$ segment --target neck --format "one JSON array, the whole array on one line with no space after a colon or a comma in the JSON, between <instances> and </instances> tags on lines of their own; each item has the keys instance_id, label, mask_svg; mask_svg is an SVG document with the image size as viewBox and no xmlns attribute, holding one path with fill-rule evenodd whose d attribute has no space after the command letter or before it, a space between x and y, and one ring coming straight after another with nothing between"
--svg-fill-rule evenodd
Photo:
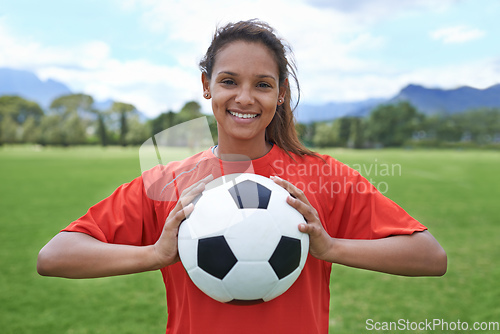
<instances>
[{"instance_id":1,"label":"neck","mask_svg":"<svg viewBox=\"0 0 500 334\"><path fill-rule=\"evenodd\" d=\"M225 140L219 137L219 142L217 147L215 151L216 156L222 160L231 160L235 161L240 160L245 160L249 159L253 160L262 157L268 153L271 149L272 145L263 139L259 141L237 140L234 139L230 140Z\"/></svg>"}]
</instances>

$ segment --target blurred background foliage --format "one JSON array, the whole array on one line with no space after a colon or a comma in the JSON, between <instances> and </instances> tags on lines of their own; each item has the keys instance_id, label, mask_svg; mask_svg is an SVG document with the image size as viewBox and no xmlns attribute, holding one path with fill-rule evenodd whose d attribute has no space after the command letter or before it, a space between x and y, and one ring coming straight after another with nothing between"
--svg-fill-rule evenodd
<instances>
[{"instance_id":1,"label":"blurred background foliage","mask_svg":"<svg viewBox=\"0 0 500 334\"><path fill-rule=\"evenodd\" d=\"M106 108L97 109L92 96L83 94L69 94L54 99L47 110L43 110L37 103L15 95L5 95L0 97L0 144L13 144L24 143L61 146L84 145L119 146L140 145L149 138L165 129L198 117L207 116L214 142L217 142L216 121L212 115L204 115L198 102L189 100L179 111L169 110L152 119L148 119L139 112L134 105L120 102L113 102ZM337 147L360 148L400 147L465 147L500 148L500 109L494 108L473 109L460 113L444 113L428 115L420 112L407 101L390 104L382 104L377 107L366 117L343 117L327 122L296 123L296 129L302 142L311 147Z\"/></svg>"}]
</instances>

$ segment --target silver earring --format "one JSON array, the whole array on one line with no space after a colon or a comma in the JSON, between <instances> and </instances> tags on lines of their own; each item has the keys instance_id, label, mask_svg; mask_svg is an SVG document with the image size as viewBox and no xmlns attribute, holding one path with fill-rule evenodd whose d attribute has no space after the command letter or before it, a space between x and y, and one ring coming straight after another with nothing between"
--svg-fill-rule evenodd
<instances>
[{"instance_id":1,"label":"silver earring","mask_svg":"<svg viewBox=\"0 0 500 334\"><path fill-rule=\"evenodd\" d=\"M282 103L282 99L279 99L278 102L281 103Z\"/></svg>"},{"instance_id":2,"label":"silver earring","mask_svg":"<svg viewBox=\"0 0 500 334\"><path fill-rule=\"evenodd\" d=\"M205 93L205 98L208 98L209 94L207 93Z\"/></svg>"}]
</instances>

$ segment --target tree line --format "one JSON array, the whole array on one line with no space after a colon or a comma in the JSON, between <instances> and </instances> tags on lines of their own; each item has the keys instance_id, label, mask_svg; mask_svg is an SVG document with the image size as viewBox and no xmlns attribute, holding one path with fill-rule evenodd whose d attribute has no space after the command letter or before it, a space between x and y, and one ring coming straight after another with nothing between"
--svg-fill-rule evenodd
<instances>
[{"instance_id":1,"label":"tree line","mask_svg":"<svg viewBox=\"0 0 500 334\"><path fill-rule=\"evenodd\" d=\"M187 103L177 112L172 111L164 112L154 119L150 120L141 119L141 115L134 105L121 102L113 102L108 108L101 110L96 108L92 96L81 94L69 94L54 99L47 110L43 110L36 102L30 101L18 96L5 95L0 97L0 144L6 144L29 143L33 144L65 146L95 144L104 146L111 145L140 145L155 134L165 129L188 120L202 116L201 107L197 102L192 101ZM211 130L216 133L215 126L211 125ZM210 123L216 123L212 118Z\"/></svg>"},{"instance_id":2,"label":"tree line","mask_svg":"<svg viewBox=\"0 0 500 334\"><path fill-rule=\"evenodd\" d=\"M308 124L298 124L297 129L301 140L307 145L315 147L338 147L361 148L397 147L477 147L500 148L500 109L486 108L451 114L442 114L426 115L420 112L408 102L403 101L396 104L382 104L375 108L368 116L363 118L353 117L343 117L330 122L320 122Z\"/></svg>"},{"instance_id":3,"label":"tree line","mask_svg":"<svg viewBox=\"0 0 500 334\"><path fill-rule=\"evenodd\" d=\"M66 146L91 144L104 146L111 145L140 145L149 138L163 130L197 117L204 116L198 103L194 101L187 102L179 111L167 111L150 120L141 119L140 114L134 105L121 102L114 102L104 110L97 109L92 96L81 94L70 94L55 98L45 111L36 103L17 96L6 95L0 97L0 144L29 143L33 144ZM415 146L430 147L455 147L474 146L500 148L500 109L478 109L456 114L443 114L427 116L421 113L413 106L407 102L400 102L396 104L384 104L377 107L365 118L343 117L330 122L319 122L308 124L296 124L297 133L302 142L311 147L338 147L361 148ZM214 142L217 142L216 122L213 116L207 116Z\"/></svg>"}]
</instances>

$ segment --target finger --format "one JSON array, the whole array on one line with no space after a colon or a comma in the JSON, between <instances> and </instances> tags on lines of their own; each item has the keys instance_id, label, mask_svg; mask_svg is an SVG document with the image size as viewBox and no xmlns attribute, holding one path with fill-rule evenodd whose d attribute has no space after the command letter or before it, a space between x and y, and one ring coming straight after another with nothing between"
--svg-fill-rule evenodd
<instances>
[{"instance_id":1,"label":"finger","mask_svg":"<svg viewBox=\"0 0 500 334\"><path fill-rule=\"evenodd\" d=\"M300 232L305 233L311 236L317 236L321 234L322 232L320 227L316 224L305 224L305 223L299 225L298 228Z\"/></svg>"},{"instance_id":2,"label":"finger","mask_svg":"<svg viewBox=\"0 0 500 334\"><path fill-rule=\"evenodd\" d=\"M186 195L202 185L205 185L212 180L213 180L213 175L211 174L206 177L196 182L183 190L180 197L182 197L185 195Z\"/></svg>"},{"instance_id":3,"label":"finger","mask_svg":"<svg viewBox=\"0 0 500 334\"><path fill-rule=\"evenodd\" d=\"M191 189L188 193L183 194L179 199L176 206L180 208L184 207L193 202L194 199L202 193L205 189L205 183L200 183L202 184L198 184L195 188Z\"/></svg>"},{"instance_id":4,"label":"finger","mask_svg":"<svg viewBox=\"0 0 500 334\"><path fill-rule=\"evenodd\" d=\"M301 199L292 197L293 196L289 196L287 199L287 203L290 205L302 214L308 223L312 222L316 220L317 220L317 213L315 209L308 203L304 203Z\"/></svg>"},{"instance_id":5,"label":"finger","mask_svg":"<svg viewBox=\"0 0 500 334\"><path fill-rule=\"evenodd\" d=\"M172 211L173 214L172 219L167 218L167 221L165 225L165 228L170 228L173 230L177 231L178 228L184 219L193 211L194 207L195 206L191 203L186 206L180 209L176 212Z\"/></svg>"},{"instance_id":6,"label":"finger","mask_svg":"<svg viewBox=\"0 0 500 334\"><path fill-rule=\"evenodd\" d=\"M290 193L295 190L293 189L295 186L293 184L288 181L283 179L278 176L274 176L274 175L269 177L277 184L286 190Z\"/></svg>"},{"instance_id":7,"label":"finger","mask_svg":"<svg viewBox=\"0 0 500 334\"><path fill-rule=\"evenodd\" d=\"M176 214L176 220L178 220L180 226L180 223L190 215L194 209L194 205L193 203L189 203L188 205L181 210Z\"/></svg>"},{"instance_id":8,"label":"finger","mask_svg":"<svg viewBox=\"0 0 500 334\"><path fill-rule=\"evenodd\" d=\"M312 225L307 224L305 223L301 223L303 224L299 224L298 228L300 232L304 233L311 234L313 230Z\"/></svg>"},{"instance_id":9,"label":"finger","mask_svg":"<svg viewBox=\"0 0 500 334\"><path fill-rule=\"evenodd\" d=\"M308 204L310 204L308 200L303 191L290 182L281 178L277 176L271 176L270 178L277 184L284 188L286 190L294 197L299 199L304 202Z\"/></svg>"},{"instance_id":10,"label":"finger","mask_svg":"<svg viewBox=\"0 0 500 334\"><path fill-rule=\"evenodd\" d=\"M179 209L187 205L193 201L198 195L202 193L205 189L206 184L212 180L213 180L213 176L211 173L210 175L192 185L184 190L181 195L177 204L177 209Z\"/></svg>"}]
</instances>

